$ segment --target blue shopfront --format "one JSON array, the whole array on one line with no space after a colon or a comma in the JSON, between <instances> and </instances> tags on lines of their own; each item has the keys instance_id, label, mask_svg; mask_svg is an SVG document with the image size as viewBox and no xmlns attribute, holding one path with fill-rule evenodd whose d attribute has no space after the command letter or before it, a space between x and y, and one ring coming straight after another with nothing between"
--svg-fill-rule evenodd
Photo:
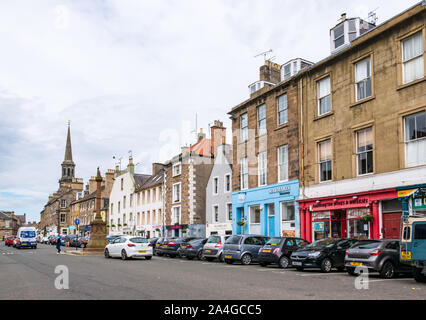
<instances>
[{"instance_id":1,"label":"blue shopfront","mask_svg":"<svg viewBox=\"0 0 426 320\"><path fill-rule=\"evenodd\" d=\"M232 194L232 228L233 234L259 234L269 236L299 236L299 225L298 204L299 186L298 179L286 182L239 191ZM241 221L246 221L245 225L241 225Z\"/></svg>"}]
</instances>

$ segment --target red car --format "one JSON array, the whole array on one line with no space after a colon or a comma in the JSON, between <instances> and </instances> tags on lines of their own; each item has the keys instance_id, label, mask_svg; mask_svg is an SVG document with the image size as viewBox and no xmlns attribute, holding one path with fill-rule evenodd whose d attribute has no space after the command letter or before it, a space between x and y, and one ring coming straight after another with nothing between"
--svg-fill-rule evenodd
<instances>
[{"instance_id":1,"label":"red car","mask_svg":"<svg viewBox=\"0 0 426 320\"><path fill-rule=\"evenodd\" d=\"M13 236L6 236L5 240L5 244L6 246L10 246L13 245L13 241L15 237Z\"/></svg>"}]
</instances>

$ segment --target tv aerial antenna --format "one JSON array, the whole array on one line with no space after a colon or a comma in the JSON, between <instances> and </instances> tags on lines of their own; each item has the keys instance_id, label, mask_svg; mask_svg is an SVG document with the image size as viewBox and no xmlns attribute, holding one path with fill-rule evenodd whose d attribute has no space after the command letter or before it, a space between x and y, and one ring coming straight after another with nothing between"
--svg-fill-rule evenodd
<instances>
[{"instance_id":1,"label":"tv aerial antenna","mask_svg":"<svg viewBox=\"0 0 426 320\"><path fill-rule=\"evenodd\" d=\"M119 159L118 157L118 162L117 161L116 164L118 163L119 164L119 169L121 172L121 163L122 157L120 157ZM116 156L111 157L115 160L117 160Z\"/></svg>"},{"instance_id":2,"label":"tv aerial antenna","mask_svg":"<svg viewBox=\"0 0 426 320\"><path fill-rule=\"evenodd\" d=\"M378 6L377 8L369 12L368 15L367 21L372 24L376 25L378 18L376 12L379 8Z\"/></svg>"},{"instance_id":3,"label":"tv aerial antenna","mask_svg":"<svg viewBox=\"0 0 426 320\"><path fill-rule=\"evenodd\" d=\"M265 51L254 56L256 58L263 55L264 59L264 61L268 60L273 61L271 60L275 59L275 56L271 57L268 57L268 55L271 55L273 51L271 48L270 50L266 51Z\"/></svg>"}]
</instances>

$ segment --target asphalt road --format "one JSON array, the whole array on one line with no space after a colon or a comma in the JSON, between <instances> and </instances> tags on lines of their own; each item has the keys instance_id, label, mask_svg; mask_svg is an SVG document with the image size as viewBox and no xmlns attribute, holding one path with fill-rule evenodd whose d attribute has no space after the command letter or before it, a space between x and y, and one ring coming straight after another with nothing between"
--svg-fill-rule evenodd
<instances>
[{"instance_id":1,"label":"asphalt road","mask_svg":"<svg viewBox=\"0 0 426 320\"><path fill-rule=\"evenodd\" d=\"M264 268L257 265L243 266L239 264L229 265L224 263L159 257L155 256L149 261L142 259L123 261L119 259L106 259L102 256L74 256L66 254L57 255L55 247L41 244L36 250L7 247L0 243L0 299L183 299L233 299L237 300L244 299L361 299L426 299L426 285L418 283L408 276L387 280L379 278L377 274L370 274L369 290L357 290L354 284L355 278L343 272L335 272L324 274L316 270L311 270L299 272L292 268L283 270L273 266ZM54 271L57 265L66 265L69 271L69 289L57 290L54 285L57 275Z\"/></svg>"}]
</instances>

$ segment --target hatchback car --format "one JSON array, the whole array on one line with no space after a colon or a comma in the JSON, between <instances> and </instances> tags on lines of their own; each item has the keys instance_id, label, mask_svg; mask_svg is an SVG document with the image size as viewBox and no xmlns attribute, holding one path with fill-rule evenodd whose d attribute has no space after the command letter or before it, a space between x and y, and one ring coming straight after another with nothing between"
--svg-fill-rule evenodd
<instances>
[{"instance_id":1,"label":"hatchback car","mask_svg":"<svg viewBox=\"0 0 426 320\"><path fill-rule=\"evenodd\" d=\"M200 239L192 240L186 243L186 242L181 244L181 253L182 257L186 257L189 261L196 257L200 261L203 257L203 248L208 239L206 238L204 239Z\"/></svg>"},{"instance_id":2,"label":"hatchback car","mask_svg":"<svg viewBox=\"0 0 426 320\"><path fill-rule=\"evenodd\" d=\"M290 257L293 252L299 249L304 247L310 243L305 240L300 238L288 237L271 237L265 245L260 249L258 257L260 265L264 267L272 263L277 265L281 268L286 268L291 266L291 261Z\"/></svg>"},{"instance_id":3,"label":"hatchback car","mask_svg":"<svg viewBox=\"0 0 426 320\"><path fill-rule=\"evenodd\" d=\"M153 254L155 255L162 256L163 254L160 249L160 245L161 246L164 239L165 238L161 237L156 240L155 244L153 244Z\"/></svg>"},{"instance_id":4,"label":"hatchback car","mask_svg":"<svg viewBox=\"0 0 426 320\"><path fill-rule=\"evenodd\" d=\"M227 264L231 264L236 261L240 261L244 265L248 265L258 260L258 255L260 248L265 245L269 238L265 236L259 235L233 235L227 239L225 243L223 252L224 256L224 260Z\"/></svg>"},{"instance_id":5,"label":"hatchback car","mask_svg":"<svg viewBox=\"0 0 426 320\"><path fill-rule=\"evenodd\" d=\"M332 268L336 268L340 271L344 270L345 266L345 262L344 261L346 250L356 242L359 241L354 239L329 238L318 240L292 253L291 260L292 265L298 270L302 270L305 268L320 268L322 272L330 272Z\"/></svg>"},{"instance_id":6,"label":"hatchback car","mask_svg":"<svg viewBox=\"0 0 426 320\"><path fill-rule=\"evenodd\" d=\"M345 264L348 274L352 275L356 275L356 267L366 267L370 271L377 271L382 278L392 278L398 273L411 273L411 267L400 263L399 255L400 241L393 239L381 239L379 240L361 240L356 243L346 251Z\"/></svg>"},{"instance_id":7,"label":"hatchback car","mask_svg":"<svg viewBox=\"0 0 426 320\"><path fill-rule=\"evenodd\" d=\"M6 236L5 240L5 244L6 246L10 246L13 245L14 236Z\"/></svg>"},{"instance_id":8,"label":"hatchback car","mask_svg":"<svg viewBox=\"0 0 426 320\"><path fill-rule=\"evenodd\" d=\"M223 252L224 245L226 240L231 236L229 235L211 235L208 239L203 248L203 255L207 261L212 261L215 259L217 259L222 262L224 261Z\"/></svg>"},{"instance_id":9,"label":"hatchback car","mask_svg":"<svg viewBox=\"0 0 426 320\"><path fill-rule=\"evenodd\" d=\"M189 241L197 239L198 238L192 237L184 237L186 238L181 238L167 239L164 241L161 247L161 252L165 255L170 257L173 258L179 255L178 249L180 249L181 244L184 244L189 242Z\"/></svg>"},{"instance_id":10,"label":"hatchback car","mask_svg":"<svg viewBox=\"0 0 426 320\"><path fill-rule=\"evenodd\" d=\"M110 243L105 247L104 252L105 258L116 257L121 257L124 261L130 258L139 257L143 257L147 260L150 260L152 257L152 245L146 238L134 236L124 236L117 238L111 243Z\"/></svg>"}]
</instances>

